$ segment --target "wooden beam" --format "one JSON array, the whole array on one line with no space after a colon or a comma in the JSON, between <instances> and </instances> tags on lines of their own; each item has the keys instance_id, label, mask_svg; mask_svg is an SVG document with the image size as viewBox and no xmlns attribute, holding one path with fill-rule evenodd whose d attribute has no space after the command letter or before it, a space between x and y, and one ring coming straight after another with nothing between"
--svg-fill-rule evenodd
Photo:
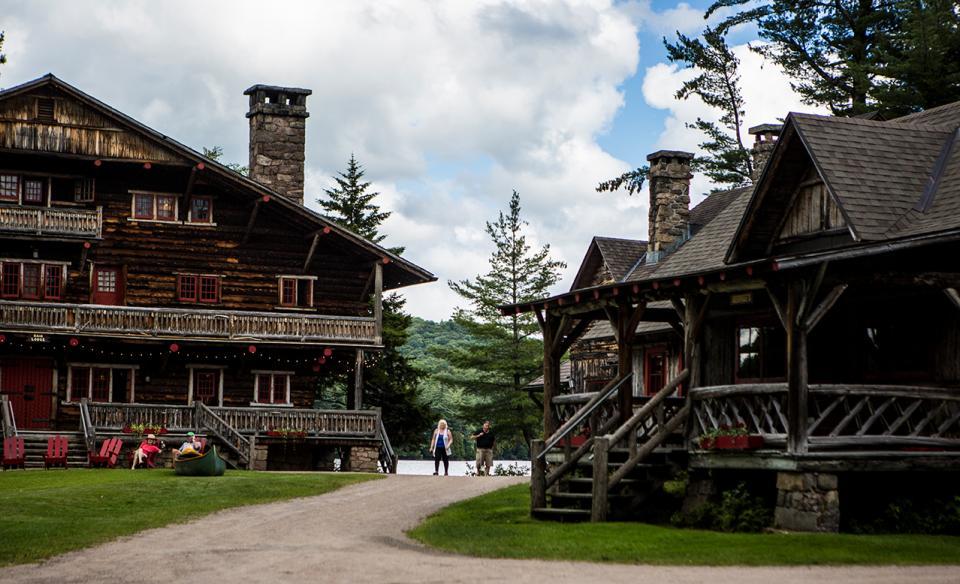
<instances>
[{"instance_id":1,"label":"wooden beam","mask_svg":"<svg viewBox=\"0 0 960 584\"><path fill-rule=\"evenodd\" d=\"M622 306L617 312L617 320L615 328L617 332L618 364L618 377L623 378L631 372L633 363L632 354L632 340L631 327L636 330L636 324L628 306ZM633 415L632 408L633 396L632 383L624 383L620 385L618 398L621 424L630 419Z\"/></svg>"},{"instance_id":2,"label":"wooden beam","mask_svg":"<svg viewBox=\"0 0 960 584\"><path fill-rule=\"evenodd\" d=\"M786 329L787 326L785 313L781 303L774 292L769 286L764 286L775 312L782 326Z\"/></svg>"},{"instance_id":3,"label":"wooden beam","mask_svg":"<svg viewBox=\"0 0 960 584\"><path fill-rule=\"evenodd\" d=\"M242 240L242 244L246 244L248 241L250 236L261 205L270 199L267 195L263 197L258 198L251 211Z\"/></svg>"},{"instance_id":4,"label":"wooden beam","mask_svg":"<svg viewBox=\"0 0 960 584\"><path fill-rule=\"evenodd\" d=\"M603 310L611 326L616 341L619 343L620 339L619 314L620 311L615 309L611 311L611 307L604 307Z\"/></svg>"},{"instance_id":5,"label":"wooden beam","mask_svg":"<svg viewBox=\"0 0 960 584\"><path fill-rule=\"evenodd\" d=\"M194 165L191 169L185 190L182 196L184 202L188 201L192 193L196 178L198 168Z\"/></svg>"},{"instance_id":6,"label":"wooden beam","mask_svg":"<svg viewBox=\"0 0 960 584\"><path fill-rule=\"evenodd\" d=\"M376 330L375 334L378 344L382 342L383 330L383 305L382 301L383 287L383 265L379 261L374 268L374 288L373 303L374 315L376 326Z\"/></svg>"},{"instance_id":7,"label":"wooden beam","mask_svg":"<svg viewBox=\"0 0 960 584\"><path fill-rule=\"evenodd\" d=\"M954 305L956 307L960 310L960 293L958 293L957 288L945 288L944 292Z\"/></svg>"},{"instance_id":8,"label":"wooden beam","mask_svg":"<svg viewBox=\"0 0 960 584\"><path fill-rule=\"evenodd\" d=\"M632 343L636 335L636 330L646 311L647 304L646 301L641 301L636 307L632 309L630 317L625 332L627 339L627 343Z\"/></svg>"},{"instance_id":9,"label":"wooden beam","mask_svg":"<svg viewBox=\"0 0 960 584\"><path fill-rule=\"evenodd\" d=\"M569 315L565 314L561 316L556 335L554 336L551 349L554 353L562 355L562 352L559 352L560 347L570 326L571 321Z\"/></svg>"},{"instance_id":10,"label":"wooden beam","mask_svg":"<svg viewBox=\"0 0 960 584\"><path fill-rule=\"evenodd\" d=\"M581 319L564 338L559 347L559 355L562 356L570 347L586 330L594 321L591 319Z\"/></svg>"},{"instance_id":11,"label":"wooden beam","mask_svg":"<svg viewBox=\"0 0 960 584\"><path fill-rule=\"evenodd\" d=\"M544 381L543 392L543 404L544 436L552 436L556 430L557 422L553 409L553 399L559 393L560 377L560 357L553 350L554 339L558 332L558 317L549 313L542 315L538 312L538 320L541 325L544 347L543 377Z\"/></svg>"},{"instance_id":12,"label":"wooden beam","mask_svg":"<svg viewBox=\"0 0 960 584\"><path fill-rule=\"evenodd\" d=\"M787 449L790 454L802 454L807 452L808 448L807 432L808 396L807 331L799 321L799 310L804 291L803 281L794 281L789 284L786 312L787 362L787 383L788 387L787 404Z\"/></svg>"},{"instance_id":13,"label":"wooden beam","mask_svg":"<svg viewBox=\"0 0 960 584\"><path fill-rule=\"evenodd\" d=\"M302 271L305 274L314 255L320 238L320 234L315 234L311 244L305 261L303 266ZM378 267L381 264L377 264Z\"/></svg>"},{"instance_id":14,"label":"wooden beam","mask_svg":"<svg viewBox=\"0 0 960 584\"><path fill-rule=\"evenodd\" d=\"M803 327L809 333L834 305L849 285L845 283L834 287L826 296L809 314L804 320Z\"/></svg>"},{"instance_id":15,"label":"wooden beam","mask_svg":"<svg viewBox=\"0 0 960 584\"><path fill-rule=\"evenodd\" d=\"M363 358L364 354L363 349L357 348L355 355L354 384L353 399L353 409L359 410L362 409L363 379Z\"/></svg>"},{"instance_id":16,"label":"wooden beam","mask_svg":"<svg viewBox=\"0 0 960 584\"><path fill-rule=\"evenodd\" d=\"M677 315L682 321L685 317L686 309L682 301L679 298L673 297L670 300Z\"/></svg>"}]
</instances>

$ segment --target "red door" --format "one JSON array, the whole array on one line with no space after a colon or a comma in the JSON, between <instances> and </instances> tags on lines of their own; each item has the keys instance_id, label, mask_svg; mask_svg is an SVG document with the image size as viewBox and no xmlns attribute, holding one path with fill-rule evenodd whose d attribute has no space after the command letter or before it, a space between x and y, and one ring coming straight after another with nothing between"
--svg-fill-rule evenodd
<instances>
[{"instance_id":1,"label":"red door","mask_svg":"<svg viewBox=\"0 0 960 584\"><path fill-rule=\"evenodd\" d=\"M123 271L120 267L100 266L96 266L93 272L93 276L91 302L95 304L108 305L122 305L124 297L124 288Z\"/></svg>"},{"instance_id":2,"label":"red door","mask_svg":"<svg viewBox=\"0 0 960 584\"><path fill-rule=\"evenodd\" d=\"M46 359L7 359L0 362L0 391L8 396L12 405L17 427L24 429L46 429L51 427L51 405L53 394L53 361Z\"/></svg>"},{"instance_id":3,"label":"red door","mask_svg":"<svg viewBox=\"0 0 960 584\"><path fill-rule=\"evenodd\" d=\"M644 371L645 375L644 384L644 394L650 396L654 395L658 392L666 385L667 365L667 351L663 348L652 348L646 350L645 355Z\"/></svg>"}]
</instances>

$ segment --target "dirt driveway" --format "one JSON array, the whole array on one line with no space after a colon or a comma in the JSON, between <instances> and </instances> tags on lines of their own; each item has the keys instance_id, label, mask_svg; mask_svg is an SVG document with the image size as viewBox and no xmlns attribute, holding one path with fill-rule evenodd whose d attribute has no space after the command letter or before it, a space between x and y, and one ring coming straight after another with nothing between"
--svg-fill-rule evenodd
<instances>
[{"instance_id":1,"label":"dirt driveway","mask_svg":"<svg viewBox=\"0 0 960 584\"><path fill-rule=\"evenodd\" d=\"M410 583L545 582L702 583L827 583L914 584L960 582L959 567L877 568L691 568L587 564L589 563L473 559L429 550L404 537L404 531L416 525L421 518L450 503L523 480L504 478L393 476L383 480L366 482L316 497L220 512L190 523L151 530L93 548L66 554L38 565L18 566L0 571L0 582L21 583L111 582L200 584L209 582Z\"/></svg>"}]
</instances>

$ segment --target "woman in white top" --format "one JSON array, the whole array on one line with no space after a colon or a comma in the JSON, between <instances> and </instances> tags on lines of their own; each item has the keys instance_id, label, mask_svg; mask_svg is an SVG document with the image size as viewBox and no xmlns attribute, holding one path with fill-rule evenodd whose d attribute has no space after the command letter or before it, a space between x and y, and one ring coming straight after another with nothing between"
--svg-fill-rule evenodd
<instances>
[{"instance_id":1,"label":"woman in white top","mask_svg":"<svg viewBox=\"0 0 960 584\"><path fill-rule=\"evenodd\" d=\"M453 438L452 433L449 429L445 420L441 419L438 424L432 435L430 446L430 453L434 456L435 466L435 470L434 475L438 475L440 462L442 459L444 466L444 476L448 475L449 463L449 456L452 452L452 442Z\"/></svg>"}]
</instances>

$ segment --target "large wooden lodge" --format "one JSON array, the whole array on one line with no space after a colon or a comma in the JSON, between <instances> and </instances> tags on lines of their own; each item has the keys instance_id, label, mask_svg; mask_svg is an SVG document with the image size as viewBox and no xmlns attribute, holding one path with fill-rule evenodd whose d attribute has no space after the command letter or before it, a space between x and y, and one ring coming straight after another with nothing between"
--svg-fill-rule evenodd
<instances>
[{"instance_id":1,"label":"large wooden lodge","mask_svg":"<svg viewBox=\"0 0 960 584\"><path fill-rule=\"evenodd\" d=\"M532 513L545 518L637 517L678 468L689 472L686 507L707 501L726 486L742 480L770 494L776 528L815 531L837 531L845 516L894 485L921 496L960 480L960 123L960 102L894 120L838 118L790 113L784 124L755 127L758 175L752 186L713 194L689 209L690 153L663 150L650 155L650 241L594 239L571 291L538 302L502 307L505 313L535 312L546 342L543 386L545 441L533 444ZM722 448L715 435L750 434L748 449Z\"/></svg>"},{"instance_id":2,"label":"large wooden lodge","mask_svg":"<svg viewBox=\"0 0 960 584\"><path fill-rule=\"evenodd\" d=\"M364 356L381 349L381 299L383 291L435 280L431 273L341 227L304 206L304 148L308 90L256 85L244 92L249 96L250 156L248 178L151 129L49 74L0 93L0 380L4 435L48 431L81 432L88 447L137 423L161 427L174 436L192 430L214 439L238 467L331 469L335 455L353 470L393 469L395 462L378 410L363 408ZM318 379L344 369L353 373L348 410L314 409Z\"/></svg>"}]
</instances>

